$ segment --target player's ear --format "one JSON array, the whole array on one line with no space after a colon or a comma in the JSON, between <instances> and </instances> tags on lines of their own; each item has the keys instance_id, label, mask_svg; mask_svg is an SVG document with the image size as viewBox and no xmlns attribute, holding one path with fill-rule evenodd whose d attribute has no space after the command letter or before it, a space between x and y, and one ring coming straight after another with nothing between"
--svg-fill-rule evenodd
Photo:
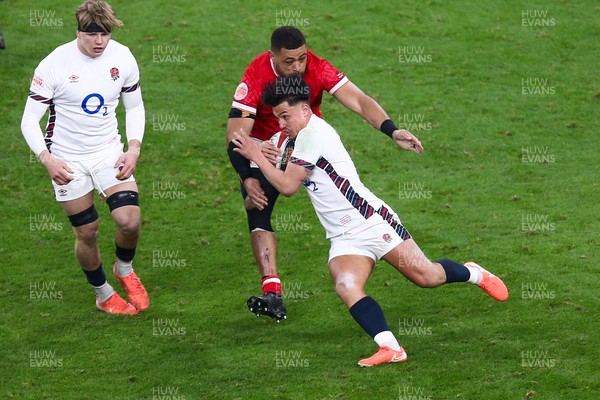
<instances>
[{"instance_id":1,"label":"player's ear","mask_svg":"<svg viewBox=\"0 0 600 400\"><path fill-rule=\"evenodd\" d=\"M309 110L310 110L310 107L308 103L304 102L302 104L302 109L304 113L304 115L307 115Z\"/></svg>"}]
</instances>

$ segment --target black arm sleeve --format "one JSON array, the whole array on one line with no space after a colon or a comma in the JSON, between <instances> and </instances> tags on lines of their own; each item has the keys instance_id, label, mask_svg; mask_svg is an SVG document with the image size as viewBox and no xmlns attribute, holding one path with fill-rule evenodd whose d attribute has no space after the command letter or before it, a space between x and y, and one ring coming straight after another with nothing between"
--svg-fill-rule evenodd
<instances>
[{"instance_id":1,"label":"black arm sleeve","mask_svg":"<svg viewBox=\"0 0 600 400\"><path fill-rule=\"evenodd\" d=\"M248 115L245 115L242 111L242 110L232 107L230 110L229 114L229 118L248 118L255 119L256 117L254 114L250 113L245 113Z\"/></svg>"}]
</instances>

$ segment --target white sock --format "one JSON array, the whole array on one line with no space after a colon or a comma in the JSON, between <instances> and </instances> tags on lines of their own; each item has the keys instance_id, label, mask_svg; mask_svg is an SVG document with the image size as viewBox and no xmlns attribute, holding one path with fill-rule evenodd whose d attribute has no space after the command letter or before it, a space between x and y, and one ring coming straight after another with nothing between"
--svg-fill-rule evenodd
<instances>
[{"instance_id":1,"label":"white sock","mask_svg":"<svg viewBox=\"0 0 600 400\"><path fill-rule=\"evenodd\" d=\"M102 286L98 287L93 286L95 292L101 302L104 302L108 300L115 292L111 285L107 282L105 282Z\"/></svg>"},{"instance_id":2,"label":"white sock","mask_svg":"<svg viewBox=\"0 0 600 400\"><path fill-rule=\"evenodd\" d=\"M124 261L117 258L117 272L118 276L122 278L127 276L133 272L132 261Z\"/></svg>"},{"instance_id":3,"label":"white sock","mask_svg":"<svg viewBox=\"0 0 600 400\"><path fill-rule=\"evenodd\" d=\"M401 347L397 340L391 331L383 331L375 335L374 340L378 345L379 347L386 346L398 351L402 348Z\"/></svg>"},{"instance_id":4,"label":"white sock","mask_svg":"<svg viewBox=\"0 0 600 400\"><path fill-rule=\"evenodd\" d=\"M482 277L482 272L478 269L473 267L465 266L470 272L470 277L467 282L478 285L481 281Z\"/></svg>"}]
</instances>

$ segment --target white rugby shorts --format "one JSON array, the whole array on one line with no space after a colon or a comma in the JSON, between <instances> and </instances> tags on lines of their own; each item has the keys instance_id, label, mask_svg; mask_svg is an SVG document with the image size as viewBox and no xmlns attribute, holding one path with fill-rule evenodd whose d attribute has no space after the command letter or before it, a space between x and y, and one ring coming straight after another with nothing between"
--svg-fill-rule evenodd
<instances>
[{"instance_id":1,"label":"white rugby shorts","mask_svg":"<svg viewBox=\"0 0 600 400\"><path fill-rule=\"evenodd\" d=\"M123 144L119 142L115 142L115 144L91 158L85 160L71 161L58 157L62 160L74 171L73 175L74 179L65 185L58 185L52 179L56 200L62 202L74 200L84 196L95 188L101 195L105 196L104 190L122 183L129 182L136 182L133 175L124 180L117 179L116 176L119 172L119 168L114 166L118 159L123 153Z\"/></svg>"},{"instance_id":2,"label":"white rugby shorts","mask_svg":"<svg viewBox=\"0 0 600 400\"><path fill-rule=\"evenodd\" d=\"M329 254L329 261L335 257L345 255L362 255L367 256L377 261L404 241L392 226L378 214L374 214L363 225L330 239L331 244ZM396 221L400 224L400 221L394 213Z\"/></svg>"}]
</instances>

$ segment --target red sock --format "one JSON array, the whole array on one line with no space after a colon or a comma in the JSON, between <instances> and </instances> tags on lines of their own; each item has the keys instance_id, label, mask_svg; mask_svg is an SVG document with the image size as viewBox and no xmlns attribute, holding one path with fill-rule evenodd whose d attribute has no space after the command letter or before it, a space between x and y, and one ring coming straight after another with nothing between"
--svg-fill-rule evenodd
<instances>
[{"instance_id":1,"label":"red sock","mask_svg":"<svg viewBox=\"0 0 600 400\"><path fill-rule=\"evenodd\" d=\"M262 280L263 294L267 294L268 292L272 292L280 296L282 295L282 288L280 279L278 275L269 275L263 277Z\"/></svg>"}]
</instances>

